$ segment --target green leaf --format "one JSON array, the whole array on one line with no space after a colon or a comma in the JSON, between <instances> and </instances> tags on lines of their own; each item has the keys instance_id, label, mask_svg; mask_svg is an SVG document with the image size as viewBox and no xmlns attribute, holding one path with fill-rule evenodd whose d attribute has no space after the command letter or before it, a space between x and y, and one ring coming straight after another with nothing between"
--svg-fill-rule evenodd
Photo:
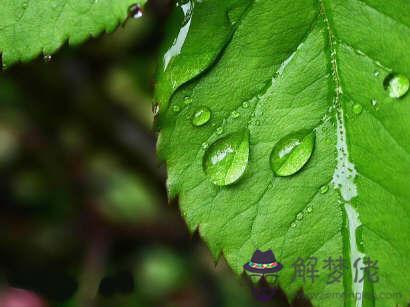
<instances>
[{"instance_id":1,"label":"green leaf","mask_svg":"<svg viewBox=\"0 0 410 307\"><path fill-rule=\"evenodd\" d=\"M409 266L410 178L410 95L405 93L410 75L410 2L403 0L324 0L232 1L209 0L190 2L192 9L168 46L179 46L167 66L163 66L158 78L157 97L159 101L158 125L160 132L158 144L159 156L167 162L170 197L178 195L182 213L191 231L198 230L216 258L223 254L234 271L241 274L243 264L249 261L254 251L272 249L284 268L279 274L278 283L292 300L300 287L316 306L405 306L410 298L410 275L405 273ZM243 129L249 130L249 161L241 178L228 186L217 186L203 167L203 161L210 144ZM285 177L275 176L270 164L270 156L275 145L284 138L302 130L313 131L316 135L310 158L297 173ZM354 283L354 261L365 256L377 262L379 280L375 282ZM317 257L319 274L315 281L297 279L293 282L294 268L292 264L299 258ZM323 267L325 258L345 258L347 267L340 282L328 283L328 272ZM192 117L198 107L207 107L212 113L210 121L199 127L192 125ZM298 149L302 155L311 146L303 145L289 155L297 162ZM391 82L392 72L399 79ZM364 265L361 260L358 264L359 272ZM181 5L175 9L180 14ZM177 39L183 29L184 35ZM238 14L236 7L242 8Z\"/></svg>"},{"instance_id":2,"label":"green leaf","mask_svg":"<svg viewBox=\"0 0 410 307\"><path fill-rule=\"evenodd\" d=\"M90 37L97 37L102 31L111 32L128 17L128 8L133 4L143 5L146 0L37 0L33 1L27 0L3 0L1 4L0 17L0 50L4 67L8 67L18 61L27 62L41 54L48 56L54 53L67 39L70 45L75 45L81 43Z\"/></svg>"}]
</instances>

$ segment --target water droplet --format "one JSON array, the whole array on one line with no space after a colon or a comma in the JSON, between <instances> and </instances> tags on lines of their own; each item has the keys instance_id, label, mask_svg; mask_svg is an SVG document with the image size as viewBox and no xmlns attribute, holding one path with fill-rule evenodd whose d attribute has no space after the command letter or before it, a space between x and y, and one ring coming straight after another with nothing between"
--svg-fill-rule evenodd
<instances>
[{"instance_id":1,"label":"water droplet","mask_svg":"<svg viewBox=\"0 0 410 307\"><path fill-rule=\"evenodd\" d=\"M207 145L209 144L205 142L204 143L203 142L201 146L203 149L207 149L209 145Z\"/></svg>"},{"instance_id":2,"label":"water droplet","mask_svg":"<svg viewBox=\"0 0 410 307\"><path fill-rule=\"evenodd\" d=\"M50 55L45 55L43 56L43 60L46 64L47 63L51 62L52 58L52 56Z\"/></svg>"},{"instance_id":3,"label":"water droplet","mask_svg":"<svg viewBox=\"0 0 410 307\"><path fill-rule=\"evenodd\" d=\"M203 158L203 170L215 185L222 186L229 185L240 179L244 173L248 164L249 154L249 131L246 129L233 133L221 138L209 146Z\"/></svg>"},{"instance_id":4,"label":"water droplet","mask_svg":"<svg viewBox=\"0 0 410 307\"><path fill-rule=\"evenodd\" d=\"M130 6L128 10L129 16L133 18L134 19L138 19L142 17L143 15L143 11L141 7L137 4L134 4Z\"/></svg>"},{"instance_id":5,"label":"water droplet","mask_svg":"<svg viewBox=\"0 0 410 307\"><path fill-rule=\"evenodd\" d=\"M410 82L408 78L405 75L401 74L389 74L385 79L383 83L385 89L389 92L389 96L393 98L400 98L404 96L408 91L410 86Z\"/></svg>"},{"instance_id":6,"label":"water droplet","mask_svg":"<svg viewBox=\"0 0 410 307\"><path fill-rule=\"evenodd\" d=\"M302 213L298 213L296 217L296 219L300 221L301 220L303 219L303 214Z\"/></svg>"},{"instance_id":7,"label":"water droplet","mask_svg":"<svg viewBox=\"0 0 410 307\"><path fill-rule=\"evenodd\" d=\"M180 111L180 107L178 105L174 105L173 108L172 108L175 113L181 112Z\"/></svg>"},{"instance_id":8,"label":"water droplet","mask_svg":"<svg viewBox=\"0 0 410 307\"><path fill-rule=\"evenodd\" d=\"M361 113L363 109L363 106L360 104L355 104L353 107L353 113L357 114L357 115Z\"/></svg>"},{"instance_id":9,"label":"water droplet","mask_svg":"<svg viewBox=\"0 0 410 307\"><path fill-rule=\"evenodd\" d=\"M312 154L315 142L315 136L314 131L302 130L291 134L290 134L281 139L274 147L270 156L270 164L273 171L276 176L289 176L294 174L300 170L307 162L310 158Z\"/></svg>"},{"instance_id":10,"label":"water droplet","mask_svg":"<svg viewBox=\"0 0 410 307\"><path fill-rule=\"evenodd\" d=\"M249 102L245 101L244 103L243 101L242 107L244 108L248 108L249 106Z\"/></svg>"},{"instance_id":11,"label":"water droplet","mask_svg":"<svg viewBox=\"0 0 410 307\"><path fill-rule=\"evenodd\" d=\"M356 242L358 242L359 243L358 250L363 252L364 244L363 238L363 234L364 228L363 230L363 225L359 225L356 229L355 232L356 238Z\"/></svg>"},{"instance_id":12,"label":"water droplet","mask_svg":"<svg viewBox=\"0 0 410 307\"><path fill-rule=\"evenodd\" d=\"M377 70L375 70L373 74L374 74L375 77L378 77L380 74L381 73Z\"/></svg>"},{"instance_id":13,"label":"water droplet","mask_svg":"<svg viewBox=\"0 0 410 307\"><path fill-rule=\"evenodd\" d=\"M234 110L234 112L233 110L231 114L233 118L237 118L241 115L240 114L238 111Z\"/></svg>"},{"instance_id":14,"label":"water droplet","mask_svg":"<svg viewBox=\"0 0 410 307\"><path fill-rule=\"evenodd\" d=\"M258 126L260 125L260 121L259 120L255 120L255 125Z\"/></svg>"},{"instance_id":15,"label":"water droplet","mask_svg":"<svg viewBox=\"0 0 410 307\"><path fill-rule=\"evenodd\" d=\"M377 108L378 102L375 98L372 98L371 101L372 106L376 108Z\"/></svg>"},{"instance_id":16,"label":"water droplet","mask_svg":"<svg viewBox=\"0 0 410 307\"><path fill-rule=\"evenodd\" d=\"M320 193L323 194L327 193L329 189L329 187L327 184L320 187Z\"/></svg>"},{"instance_id":17,"label":"water droplet","mask_svg":"<svg viewBox=\"0 0 410 307\"><path fill-rule=\"evenodd\" d=\"M192 97L188 96L187 95L184 99L184 104L187 105L191 104L192 102Z\"/></svg>"},{"instance_id":18,"label":"water droplet","mask_svg":"<svg viewBox=\"0 0 410 307\"><path fill-rule=\"evenodd\" d=\"M220 135L223 133L223 128L222 127L218 127L216 130L216 132L219 136Z\"/></svg>"},{"instance_id":19,"label":"water droplet","mask_svg":"<svg viewBox=\"0 0 410 307\"><path fill-rule=\"evenodd\" d=\"M313 211L312 207L310 206L308 207L307 208L307 212L310 213Z\"/></svg>"},{"instance_id":20,"label":"water droplet","mask_svg":"<svg viewBox=\"0 0 410 307\"><path fill-rule=\"evenodd\" d=\"M152 112L154 116L157 116L159 113L159 105L160 104L156 103L152 105Z\"/></svg>"},{"instance_id":21,"label":"water droplet","mask_svg":"<svg viewBox=\"0 0 410 307\"><path fill-rule=\"evenodd\" d=\"M200 107L194 112L192 120L192 124L197 127L202 126L209 122L209 121L211 117L211 112L209 108L205 107Z\"/></svg>"},{"instance_id":22,"label":"water droplet","mask_svg":"<svg viewBox=\"0 0 410 307\"><path fill-rule=\"evenodd\" d=\"M291 227L294 228L296 227L296 223L292 222L294 223L291 223Z\"/></svg>"}]
</instances>

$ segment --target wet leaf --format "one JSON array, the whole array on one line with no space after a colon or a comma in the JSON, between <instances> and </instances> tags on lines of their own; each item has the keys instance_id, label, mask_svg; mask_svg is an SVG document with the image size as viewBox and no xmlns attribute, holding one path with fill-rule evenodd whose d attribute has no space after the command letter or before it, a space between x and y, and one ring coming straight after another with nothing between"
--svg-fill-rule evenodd
<instances>
[{"instance_id":1,"label":"wet leaf","mask_svg":"<svg viewBox=\"0 0 410 307\"><path fill-rule=\"evenodd\" d=\"M410 5L409 1L355 0L307 0L285 1L210 1L191 1L191 8L168 43L168 48L174 48L173 58L160 72L156 96L159 103L158 127L160 131L158 146L160 157L167 163L169 195L179 197L181 210L191 231L198 230L216 258L223 253L231 267L239 274L256 249L272 249L284 268L279 274L279 283L291 300L301 287L316 306L406 305L409 299L410 277L402 271L410 265L407 255L410 251L409 237L410 163L410 96L406 95L410 73ZM232 185L216 186L203 170L202 161L211 143L243 129L249 130L249 155L247 168L242 177ZM277 176L272 172L270 157L275 144L299 131L315 131L315 145L307 141L299 150L283 149L303 168L287 176ZM313 282L293 281L294 269L292 265L298 257L318 259L319 277ZM377 262L379 281L355 283L353 265L356 259L366 256ZM340 282L328 283L328 272L322 268L324 259L344 257L348 267ZM212 110L212 118L201 128L192 125L190 116L199 106ZM365 298L356 300L352 295L319 299L316 293L361 293ZM402 294L374 301L372 296L387 292ZM310 158L296 159L298 152L307 152L312 149ZM188 106L182 102L187 95L192 100ZM401 80L387 78L393 74ZM178 113L172 111L174 106L178 107ZM181 14L181 6L175 10Z\"/></svg>"}]
</instances>

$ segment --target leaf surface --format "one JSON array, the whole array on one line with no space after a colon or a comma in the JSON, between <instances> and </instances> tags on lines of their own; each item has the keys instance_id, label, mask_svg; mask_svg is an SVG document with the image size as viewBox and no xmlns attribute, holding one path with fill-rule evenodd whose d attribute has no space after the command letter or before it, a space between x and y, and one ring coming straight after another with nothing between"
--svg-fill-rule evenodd
<instances>
[{"instance_id":1,"label":"leaf surface","mask_svg":"<svg viewBox=\"0 0 410 307\"><path fill-rule=\"evenodd\" d=\"M76 45L91 37L95 37L104 31L111 32L128 17L128 8L133 4L143 5L146 0L3 0L1 4L0 17L0 49L3 66L7 67L19 61L26 62L31 60L40 54L51 55L66 41L71 45Z\"/></svg>"},{"instance_id":2,"label":"leaf surface","mask_svg":"<svg viewBox=\"0 0 410 307\"><path fill-rule=\"evenodd\" d=\"M245 1L207 1L191 2L190 26L174 57L160 73L157 94L159 102L158 126L160 130L158 152L167 165L170 196L179 196L181 211L191 231L198 230L216 258L223 254L234 271L241 274L243 264L249 261L254 251L272 249L284 268L279 274L279 284L292 300L301 287L316 306L406 306L410 293L410 275L402 273L410 266L410 227L410 94L399 99L391 98L383 85L384 79L394 71L410 78L410 2L403 0L390 1L376 0L311 0ZM229 134L242 130L249 130L249 161L245 173L237 182L222 187L215 185L203 169L203 158L209 145ZM270 167L269 157L275 144L283 138L302 129L313 131L316 135L313 153L306 165L293 176L276 177ZM354 283L354 261L363 256L377 262L378 282ZM315 281L294 279L294 263L299 258L318 258L318 276ZM323 268L323 260L330 258L345 258L347 268L339 282L328 283L329 271ZM211 120L205 125L196 128L191 122L192 114L200 107L208 107L212 113ZM354 299L351 292L361 293L366 298ZM240 14L232 14L235 6L244 8ZM231 15L238 17L227 27Z\"/></svg>"}]
</instances>

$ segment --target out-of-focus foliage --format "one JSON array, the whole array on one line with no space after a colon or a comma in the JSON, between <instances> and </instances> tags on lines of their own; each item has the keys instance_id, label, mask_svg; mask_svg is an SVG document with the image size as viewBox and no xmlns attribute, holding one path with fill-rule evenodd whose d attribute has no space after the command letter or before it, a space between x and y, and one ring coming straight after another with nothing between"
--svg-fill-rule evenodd
<instances>
[{"instance_id":1,"label":"out-of-focus foliage","mask_svg":"<svg viewBox=\"0 0 410 307\"><path fill-rule=\"evenodd\" d=\"M101 306L255 306L249 287L236 279L222 261L216 268L207 250L196 236L188 233L175 203L168 204L163 168L155 158L155 137L151 127L153 118L151 104L156 60L169 5L164 1L152 1L141 19L128 21L113 34L92 41L77 49L65 48L46 63L40 60L28 64L15 66L0 74L0 307L5 300L23 300L30 307L56 306L60 307Z\"/></svg>"}]
</instances>

